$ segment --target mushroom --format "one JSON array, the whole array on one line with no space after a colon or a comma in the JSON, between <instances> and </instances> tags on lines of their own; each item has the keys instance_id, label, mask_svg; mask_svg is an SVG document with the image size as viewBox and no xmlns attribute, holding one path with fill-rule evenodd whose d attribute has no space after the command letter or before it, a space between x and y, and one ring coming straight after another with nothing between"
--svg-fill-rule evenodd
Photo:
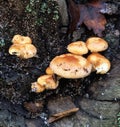
<instances>
[{"instance_id":1,"label":"mushroom","mask_svg":"<svg viewBox=\"0 0 120 127\"><path fill-rule=\"evenodd\" d=\"M91 37L87 39L86 44L87 48L92 52L100 52L106 50L108 48L108 44L104 39L97 37Z\"/></svg>"},{"instance_id":2,"label":"mushroom","mask_svg":"<svg viewBox=\"0 0 120 127\"><path fill-rule=\"evenodd\" d=\"M79 55L83 55L88 53L88 49L86 45L83 41L78 41L70 43L67 47L67 50L71 53Z\"/></svg>"},{"instance_id":3,"label":"mushroom","mask_svg":"<svg viewBox=\"0 0 120 127\"><path fill-rule=\"evenodd\" d=\"M89 55L87 59L93 66L93 69L97 71L96 73L99 74L103 74L107 73L110 69L111 65L110 61L102 55L98 53L93 53Z\"/></svg>"},{"instance_id":4,"label":"mushroom","mask_svg":"<svg viewBox=\"0 0 120 127\"><path fill-rule=\"evenodd\" d=\"M55 79L53 75L44 75L40 76L37 80L37 83L40 84L40 85L45 87L45 89L56 89L58 86L58 81L55 81Z\"/></svg>"},{"instance_id":5,"label":"mushroom","mask_svg":"<svg viewBox=\"0 0 120 127\"><path fill-rule=\"evenodd\" d=\"M55 80L54 76L52 75L44 75L40 76L37 80L37 82L32 83L31 88L33 93L34 92L38 93L42 92L46 89L56 89L58 86L58 80Z\"/></svg>"},{"instance_id":6,"label":"mushroom","mask_svg":"<svg viewBox=\"0 0 120 127\"><path fill-rule=\"evenodd\" d=\"M34 83L31 83L31 91L34 92L39 93L44 91L45 89L45 87L36 82L32 82Z\"/></svg>"},{"instance_id":7,"label":"mushroom","mask_svg":"<svg viewBox=\"0 0 120 127\"><path fill-rule=\"evenodd\" d=\"M58 56L56 56L50 63L50 67L55 74L61 77L66 78L76 79L77 78L83 78L87 76L91 73L92 67L91 63L85 58L81 56L73 54L67 53L69 54L65 54Z\"/></svg>"},{"instance_id":8,"label":"mushroom","mask_svg":"<svg viewBox=\"0 0 120 127\"><path fill-rule=\"evenodd\" d=\"M25 45L21 44L14 44L9 48L9 52L11 55L15 55L21 58L26 59L31 58L36 55L37 51L36 47L34 45L30 44L23 44Z\"/></svg>"},{"instance_id":9,"label":"mushroom","mask_svg":"<svg viewBox=\"0 0 120 127\"><path fill-rule=\"evenodd\" d=\"M14 36L12 40L13 44L31 44L32 42L31 38L27 36L15 35Z\"/></svg>"},{"instance_id":10,"label":"mushroom","mask_svg":"<svg viewBox=\"0 0 120 127\"><path fill-rule=\"evenodd\" d=\"M54 73L50 67L47 67L45 71L46 73L46 74L50 75L54 74Z\"/></svg>"},{"instance_id":11,"label":"mushroom","mask_svg":"<svg viewBox=\"0 0 120 127\"><path fill-rule=\"evenodd\" d=\"M32 41L31 38L27 36L22 36L17 34L17 35L14 36L12 40L13 44L11 47L10 45L9 52L11 55L15 55L21 58L26 59L30 58L34 56L36 56L37 51L36 47L32 44L31 45Z\"/></svg>"},{"instance_id":12,"label":"mushroom","mask_svg":"<svg viewBox=\"0 0 120 127\"><path fill-rule=\"evenodd\" d=\"M19 56L17 57L21 57L21 49L25 48L24 47L24 45L14 44L11 46L10 46L9 50L9 54Z\"/></svg>"}]
</instances>

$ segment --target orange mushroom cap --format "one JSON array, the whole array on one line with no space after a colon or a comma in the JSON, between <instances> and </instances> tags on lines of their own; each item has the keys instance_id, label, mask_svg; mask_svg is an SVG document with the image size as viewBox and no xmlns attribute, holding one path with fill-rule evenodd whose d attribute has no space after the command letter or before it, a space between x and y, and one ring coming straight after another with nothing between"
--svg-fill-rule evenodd
<instances>
[{"instance_id":1,"label":"orange mushroom cap","mask_svg":"<svg viewBox=\"0 0 120 127\"><path fill-rule=\"evenodd\" d=\"M104 39L97 37L91 37L87 39L86 44L87 48L92 52L100 52L106 50L108 48L108 44Z\"/></svg>"},{"instance_id":2,"label":"orange mushroom cap","mask_svg":"<svg viewBox=\"0 0 120 127\"><path fill-rule=\"evenodd\" d=\"M24 45L14 44L10 46L9 50L9 54L19 56L17 57L21 57L21 49L24 49Z\"/></svg>"},{"instance_id":3,"label":"orange mushroom cap","mask_svg":"<svg viewBox=\"0 0 120 127\"><path fill-rule=\"evenodd\" d=\"M71 53L78 55L83 55L88 53L88 49L86 45L83 41L76 41L78 42L74 42L70 43L67 47L67 50Z\"/></svg>"},{"instance_id":4,"label":"orange mushroom cap","mask_svg":"<svg viewBox=\"0 0 120 127\"><path fill-rule=\"evenodd\" d=\"M27 36L15 35L14 36L12 40L13 44L31 44L32 42L31 38Z\"/></svg>"},{"instance_id":5,"label":"orange mushroom cap","mask_svg":"<svg viewBox=\"0 0 120 127\"><path fill-rule=\"evenodd\" d=\"M70 79L79 78L83 78L87 76L91 73L92 66L90 62L85 58L81 56L73 54L62 54L64 55L56 56L50 63L50 67L55 74L61 77L66 78L72 78Z\"/></svg>"}]
</instances>

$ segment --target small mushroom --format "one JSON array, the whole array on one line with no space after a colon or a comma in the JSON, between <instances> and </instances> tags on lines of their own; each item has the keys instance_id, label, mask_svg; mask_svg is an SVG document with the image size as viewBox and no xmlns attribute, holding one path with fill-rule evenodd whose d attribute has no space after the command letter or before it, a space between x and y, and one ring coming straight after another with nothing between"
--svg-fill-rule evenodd
<instances>
[{"instance_id":1,"label":"small mushroom","mask_svg":"<svg viewBox=\"0 0 120 127\"><path fill-rule=\"evenodd\" d=\"M45 74L51 75L55 74L54 73L50 67L47 67L45 71L47 73Z\"/></svg>"},{"instance_id":2,"label":"small mushroom","mask_svg":"<svg viewBox=\"0 0 120 127\"><path fill-rule=\"evenodd\" d=\"M89 55L87 59L93 66L93 69L98 72L95 73L99 74L103 74L107 73L110 69L111 65L110 61L102 55L98 53L93 53Z\"/></svg>"},{"instance_id":3,"label":"small mushroom","mask_svg":"<svg viewBox=\"0 0 120 127\"><path fill-rule=\"evenodd\" d=\"M37 51L36 47L34 45L30 44L23 44L25 45L21 44L14 44L9 48L9 52L11 55L15 55L21 58L26 59L31 58L36 55Z\"/></svg>"},{"instance_id":4,"label":"small mushroom","mask_svg":"<svg viewBox=\"0 0 120 127\"><path fill-rule=\"evenodd\" d=\"M31 38L27 36L22 36L17 34L17 35L14 36L12 40L13 44L11 47L10 45L9 52L11 55L15 55L21 58L25 59L32 58L34 56L36 56L37 51L36 47L32 44L31 45L32 41Z\"/></svg>"},{"instance_id":5,"label":"small mushroom","mask_svg":"<svg viewBox=\"0 0 120 127\"><path fill-rule=\"evenodd\" d=\"M40 76L37 80L37 82L30 83L32 84L31 87L31 91L34 92L38 93L42 92L46 89L56 89L57 88L59 83L58 84L59 81L54 78L54 75L44 75Z\"/></svg>"},{"instance_id":6,"label":"small mushroom","mask_svg":"<svg viewBox=\"0 0 120 127\"><path fill-rule=\"evenodd\" d=\"M39 93L44 91L45 89L45 87L41 85L36 82L32 82L34 83L31 83L31 91L34 92Z\"/></svg>"},{"instance_id":7,"label":"small mushroom","mask_svg":"<svg viewBox=\"0 0 120 127\"><path fill-rule=\"evenodd\" d=\"M14 44L11 46L10 46L9 50L9 54L19 56L17 57L21 57L21 49L25 48L24 47L24 45Z\"/></svg>"},{"instance_id":8,"label":"small mushroom","mask_svg":"<svg viewBox=\"0 0 120 127\"><path fill-rule=\"evenodd\" d=\"M12 40L13 44L31 44L32 42L31 38L27 36L15 35L14 36Z\"/></svg>"},{"instance_id":9,"label":"small mushroom","mask_svg":"<svg viewBox=\"0 0 120 127\"><path fill-rule=\"evenodd\" d=\"M74 42L70 43L67 47L67 50L71 53L79 55L83 55L88 53L88 49L86 45L83 41L76 41L78 42Z\"/></svg>"},{"instance_id":10,"label":"small mushroom","mask_svg":"<svg viewBox=\"0 0 120 127\"><path fill-rule=\"evenodd\" d=\"M92 52L100 52L106 50L108 48L108 44L104 39L97 37L91 37L87 39L86 44L87 48Z\"/></svg>"},{"instance_id":11,"label":"small mushroom","mask_svg":"<svg viewBox=\"0 0 120 127\"><path fill-rule=\"evenodd\" d=\"M85 58L81 56L73 54L72 54L68 53L70 54L65 54L58 56L55 57L50 63L50 67L55 74L61 77L66 78L76 79L77 78L83 78L87 76L91 73L92 67L91 63Z\"/></svg>"},{"instance_id":12,"label":"small mushroom","mask_svg":"<svg viewBox=\"0 0 120 127\"><path fill-rule=\"evenodd\" d=\"M56 89L58 86L58 81L55 81L54 77L52 76L54 75L44 75L40 76L37 80L37 83L44 87L46 88L44 89Z\"/></svg>"}]
</instances>

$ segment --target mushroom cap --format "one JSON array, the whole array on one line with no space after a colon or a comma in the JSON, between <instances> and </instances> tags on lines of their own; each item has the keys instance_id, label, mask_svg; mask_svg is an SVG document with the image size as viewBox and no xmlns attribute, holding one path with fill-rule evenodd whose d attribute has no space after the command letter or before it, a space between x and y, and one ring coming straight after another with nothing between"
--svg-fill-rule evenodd
<instances>
[{"instance_id":1,"label":"mushroom cap","mask_svg":"<svg viewBox=\"0 0 120 127\"><path fill-rule=\"evenodd\" d=\"M34 83L30 83L32 84L31 87L31 91L34 92L39 93L44 91L46 89L44 88L46 87L42 86L36 82L32 82Z\"/></svg>"},{"instance_id":2,"label":"mushroom cap","mask_svg":"<svg viewBox=\"0 0 120 127\"><path fill-rule=\"evenodd\" d=\"M32 42L31 38L27 36L15 35L14 36L12 40L13 44L31 44Z\"/></svg>"},{"instance_id":3,"label":"mushroom cap","mask_svg":"<svg viewBox=\"0 0 120 127\"><path fill-rule=\"evenodd\" d=\"M18 34L16 35L14 35L12 39L12 43L15 44L19 44L19 43L21 40L22 36Z\"/></svg>"},{"instance_id":4,"label":"mushroom cap","mask_svg":"<svg viewBox=\"0 0 120 127\"><path fill-rule=\"evenodd\" d=\"M57 75L64 78L69 78L74 79L79 78L83 78L87 76L91 73L92 66L90 62L85 58L81 56L73 54L68 53L70 54L65 54L58 56L55 57L50 63L50 67L56 75Z\"/></svg>"},{"instance_id":5,"label":"mushroom cap","mask_svg":"<svg viewBox=\"0 0 120 127\"><path fill-rule=\"evenodd\" d=\"M86 42L80 41L76 41L78 42L74 42L70 43L67 47L67 50L71 53L79 55L87 54L88 53L88 49L85 43Z\"/></svg>"},{"instance_id":6,"label":"mushroom cap","mask_svg":"<svg viewBox=\"0 0 120 127\"><path fill-rule=\"evenodd\" d=\"M53 80L53 75L44 75L40 76L37 80L37 83L44 87L46 88L44 89L56 89L58 86L58 82L55 82L54 78Z\"/></svg>"},{"instance_id":7,"label":"mushroom cap","mask_svg":"<svg viewBox=\"0 0 120 127\"><path fill-rule=\"evenodd\" d=\"M10 46L9 50L9 54L18 56L19 58L21 55L21 49L25 48L24 47L23 45L14 44Z\"/></svg>"},{"instance_id":8,"label":"mushroom cap","mask_svg":"<svg viewBox=\"0 0 120 127\"><path fill-rule=\"evenodd\" d=\"M97 71L96 73L99 74L97 73L102 74L103 74L107 73L110 69L111 65L110 61L105 57L102 55L98 53L93 53L89 55L87 59L93 66L93 69Z\"/></svg>"},{"instance_id":9,"label":"mushroom cap","mask_svg":"<svg viewBox=\"0 0 120 127\"><path fill-rule=\"evenodd\" d=\"M13 44L9 49L9 53L12 55L16 55L21 58L26 59L31 58L36 55L37 51L36 47L34 45L30 44Z\"/></svg>"},{"instance_id":10,"label":"mushroom cap","mask_svg":"<svg viewBox=\"0 0 120 127\"><path fill-rule=\"evenodd\" d=\"M37 51L36 47L32 44L25 44L25 49L22 56L24 56L22 58L26 59L34 57L36 55Z\"/></svg>"},{"instance_id":11,"label":"mushroom cap","mask_svg":"<svg viewBox=\"0 0 120 127\"><path fill-rule=\"evenodd\" d=\"M108 44L104 39L97 37L91 37L87 39L86 44L87 48L92 52L100 52L106 50L108 48Z\"/></svg>"}]
</instances>

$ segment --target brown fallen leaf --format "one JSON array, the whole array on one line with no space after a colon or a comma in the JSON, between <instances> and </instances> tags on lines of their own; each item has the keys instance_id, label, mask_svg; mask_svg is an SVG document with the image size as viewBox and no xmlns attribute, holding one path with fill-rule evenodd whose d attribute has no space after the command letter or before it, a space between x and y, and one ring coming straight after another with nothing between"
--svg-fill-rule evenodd
<instances>
[{"instance_id":1,"label":"brown fallen leaf","mask_svg":"<svg viewBox=\"0 0 120 127\"><path fill-rule=\"evenodd\" d=\"M78 108L75 108L68 110L58 113L51 115L49 119L48 118L48 123L51 123L63 118L67 116L69 116L78 111L80 109Z\"/></svg>"},{"instance_id":2,"label":"brown fallen leaf","mask_svg":"<svg viewBox=\"0 0 120 127\"><path fill-rule=\"evenodd\" d=\"M106 7L104 2L102 2L98 0L92 0L91 3L81 4L77 4L72 1L74 0L69 0L68 4L68 8L70 16L70 20L71 20L69 27L68 33L71 33L76 29L82 24L84 23L87 27L89 30L93 30L95 34L99 35L97 36L102 36L102 33L105 29L106 19L104 15L100 13L100 10Z\"/></svg>"},{"instance_id":3,"label":"brown fallen leaf","mask_svg":"<svg viewBox=\"0 0 120 127\"><path fill-rule=\"evenodd\" d=\"M25 109L34 114L34 113L38 113L42 111L44 104L44 102L42 101L36 101L34 102L24 102L24 105Z\"/></svg>"}]
</instances>

